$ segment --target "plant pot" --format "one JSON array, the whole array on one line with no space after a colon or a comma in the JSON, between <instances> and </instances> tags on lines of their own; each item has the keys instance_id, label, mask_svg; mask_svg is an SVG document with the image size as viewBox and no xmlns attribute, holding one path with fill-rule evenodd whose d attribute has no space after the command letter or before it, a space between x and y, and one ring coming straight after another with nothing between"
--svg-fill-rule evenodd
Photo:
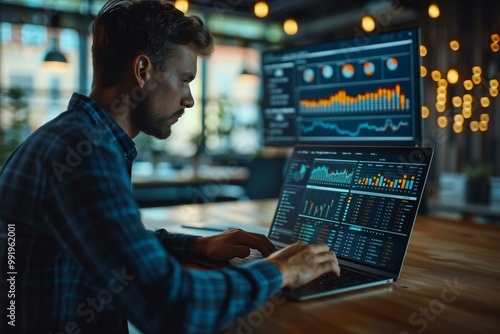
<instances>
[{"instance_id":1,"label":"plant pot","mask_svg":"<svg viewBox=\"0 0 500 334\"><path fill-rule=\"evenodd\" d=\"M466 185L466 202L476 204L489 204L490 200L490 185L489 178L472 178L467 180Z\"/></svg>"}]
</instances>

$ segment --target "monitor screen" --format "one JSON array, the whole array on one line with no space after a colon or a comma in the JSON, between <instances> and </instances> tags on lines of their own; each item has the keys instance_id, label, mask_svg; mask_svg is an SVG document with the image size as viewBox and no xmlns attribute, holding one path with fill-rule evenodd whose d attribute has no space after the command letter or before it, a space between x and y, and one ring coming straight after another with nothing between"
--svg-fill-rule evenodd
<instances>
[{"instance_id":1,"label":"monitor screen","mask_svg":"<svg viewBox=\"0 0 500 334\"><path fill-rule=\"evenodd\" d=\"M420 42L418 28L397 31L324 43L264 52L262 56L263 84L263 95L264 145L269 146L293 146L300 143L307 144L400 145L419 146L422 141L420 58L419 51Z\"/></svg>"}]
</instances>

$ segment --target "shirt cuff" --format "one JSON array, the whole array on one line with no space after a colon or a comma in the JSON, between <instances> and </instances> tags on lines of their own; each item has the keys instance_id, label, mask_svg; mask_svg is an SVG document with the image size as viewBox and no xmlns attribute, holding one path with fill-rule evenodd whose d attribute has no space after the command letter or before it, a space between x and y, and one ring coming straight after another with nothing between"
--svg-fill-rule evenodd
<instances>
[{"instance_id":1,"label":"shirt cuff","mask_svg":"<svg viewBox=\"0 0 500 334\"><path fill-rule=\"evenodd\" d=\"M239 266L248 270L254 275L259 282L265 282L265 285L267 285L267 290L268 296L273 295L279 292L281 288L283 281L283 275L275 265L265 259L260 260L251 261L247 263Z\"/></svg>"},{"instance_id":2,"label":"shirt cuff","mask_svg":"<svg viewBox=\"0 0 500 334\"><path fill-rule=\"evenodd\" d=\"M160 242L165 249L179 260L189 260L194 258L194 251L196 239L200 237L198 236L188 235L184 234L172 233L167 232L165 229L161 229L154 232L160 241Z\"/></svg>"}]
</instances>

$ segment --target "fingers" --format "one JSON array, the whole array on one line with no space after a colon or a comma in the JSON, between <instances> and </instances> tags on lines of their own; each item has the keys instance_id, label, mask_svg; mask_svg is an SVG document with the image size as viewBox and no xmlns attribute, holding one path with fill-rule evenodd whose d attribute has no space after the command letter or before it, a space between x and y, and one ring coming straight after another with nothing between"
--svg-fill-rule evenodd
<instances>
[{"instance_id":1,"label":"fingers","mask_svg":"<svg viewBox=\"0 0 500 334\"><path fill-rule=\"evenodd\" d=\"M226 250L230 255L231 253L231 257L237 257L244 258L250 255L250 249L246 246L230 244L228 245L227 246L227 250Z\"/></svg>"},{"instance_id":2,"label":"fingers","mask_svg":"<svg viewBox=\"0 0 500 334\"><path fill-rule=\"evenodd\" d=\"M340 269L337 257L325 244L307 245L303 243L296 243L280 251L273 254L269 259L272 263L276 264L278 268L283 274L283 286L294 288L298 287L328 272L332 272L339 277Z\"/></svg>"},{"instance_id":3,"label":"fingers","mask_svg":"<svg viewBox=\"0 0 500 334\"><path fill-rule=\"evenodd\" d=\"M235 229L225 233L232 233L232 242L240 246L246 246L248 250L248 248L257 249L265 257L269 256L273 252L276 250L274 245L271 243L267 237L261 234L248 232L239 229Z\"/></svg>"}]
</instances>

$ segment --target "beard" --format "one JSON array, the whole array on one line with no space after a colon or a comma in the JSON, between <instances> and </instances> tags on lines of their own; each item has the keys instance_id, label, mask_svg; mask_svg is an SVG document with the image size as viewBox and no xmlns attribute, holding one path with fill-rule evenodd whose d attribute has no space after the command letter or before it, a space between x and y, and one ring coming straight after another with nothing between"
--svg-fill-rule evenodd
<instances>
[{"instance_id":1,"label":"beard","mask_svg":"<svg viewBox=\"0 0 500 334\"><path fill-rule=\"evenodd\" d=\"M158 139L164 139L168 138L171 134L171 127L168 121L169 117L165 116L156 115L150 99L146 98L145 100L139 103L135 111L134 116L134 122L139 130L140 131L152 136Z\"/></svg>"}]
</instances>

